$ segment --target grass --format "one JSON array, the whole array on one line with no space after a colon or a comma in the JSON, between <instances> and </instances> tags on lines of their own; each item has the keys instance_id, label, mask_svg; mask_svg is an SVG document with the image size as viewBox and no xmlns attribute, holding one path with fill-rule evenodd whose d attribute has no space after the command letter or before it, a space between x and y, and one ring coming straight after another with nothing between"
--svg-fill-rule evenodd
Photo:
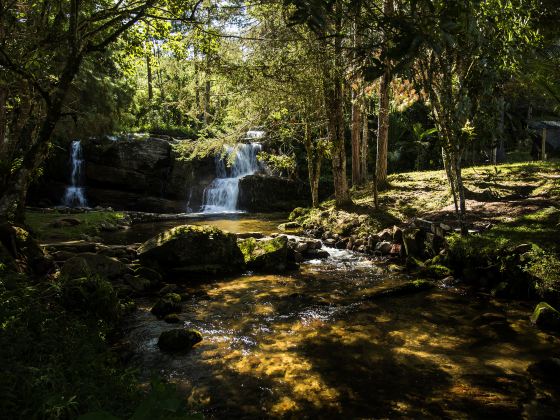
<instances>
[{"instance_id":1,"label":"grass","mask_svg":"<svg viewBox=\"0 0 560 420\"><path fill-rule=\"evenodd\" d=\"M92 211L84 213L70 214L62 213L57 211L45 213L36 211L28 211L26 214L26 222L39 241L57 241L76 240L88 236L93 236L97 235L103 225L113 225L122 221L125 215L119 212L99 211ZM80 223L75 225L65 224L56 224L63 219L74 219Z\"/></svg>"}]
</instances>

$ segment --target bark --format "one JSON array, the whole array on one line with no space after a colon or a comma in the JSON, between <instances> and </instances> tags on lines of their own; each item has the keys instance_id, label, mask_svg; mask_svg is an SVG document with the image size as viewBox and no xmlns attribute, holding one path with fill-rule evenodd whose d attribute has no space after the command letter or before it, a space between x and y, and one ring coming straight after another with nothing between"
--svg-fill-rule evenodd
<instances>
[{"instance_id":1,"label":"bark","mask_svg":"<svg viewBox=\"0 0 560 420\"><path fill-rule=\"evenodd\" d=\"M206 80L205 85L204 106L204 114L203 119L205 124L209 124L210 103L211 86L211 82L210 80Z\"/></svg>"},{"instance_id":2,"label":"bark","mask_svg":"<svg viewBox=\"0 0 560 420\"><path fill-rule=\"evenodd\" d=\"M368 170L367 166L369 149L368 141L369 143L369 129L367 109L364 102L362 102L363 111L362 114L362 132L360 150L361 148L360 157L360 162L362 182L363 183L367 182L368 176Z\"/></svg>"},{"instance_id":3,"label":"bark","mask_svg":"<svg viewBox=\"0 0 560 420\"><path fill-rule=\"evenodd\" d=\"M352 96L353 96L352 105L352 113L351 136L352 160L352 185L357 186L363 184L362 166L361 162L362 142L362 114L361 107L358 96L353 89Z\"/></svg>"},{"instance_id":4,"label":"bark","mask_svg":"<svg viewBox=\"0 0 560 420\"><path fill-rule=\"evenodd\" d=\"M308 176L313 207L318 207L319 203L319 196L318 192L319 188L320 173L321 167L321 161L322 157L318 150L314 147L309 130L309 126L306 122L304 125L305 148L307 156Z\"/></svg>"},{"instance_id":5,"label":"bark","mask_svg":"<svg viewBox=\"0 0 560 420\"><path fill-rule=\"evenodd\" d=\"M378 131L377 138L376 176L378 187L384 189L387 184L387 169L388 147L389 121L390 84L391 80L390 62L387 58L385 61L385 71L380 80L379 93ZM394 9L394 4L393 0L384 0L383 5L383 13L387 16L392 14ZM387 43L387 36L384 34L384 43Z\"/></svg>"},{"instance_id":6,"label":"bark","mask_svg":"<svg viewBox=\"0 0 560 420\"><path fill-rule=\"evenodd\" d=\"M5 141L7 121L7 112L6 108L7 96L7 89L0 86L0 156L1 156L3 148Z\"/></svg>"},{"instance_id":7,"label":"bark","mask_svg":"<svg viewBox=\"0 0 560 420\"><path fill-rule=\"evenodd\" d=\"M153 79L152 74L151 59L151 55L147 53L146 58L147 73L148 93L148 98L150 102L153 98Z\"/></svg>"}]
</instances>

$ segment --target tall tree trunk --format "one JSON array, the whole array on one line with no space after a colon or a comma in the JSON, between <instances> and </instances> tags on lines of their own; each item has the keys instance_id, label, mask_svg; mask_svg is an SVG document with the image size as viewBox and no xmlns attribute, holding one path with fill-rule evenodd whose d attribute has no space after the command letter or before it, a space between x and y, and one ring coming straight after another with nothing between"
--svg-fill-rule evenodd
<instances>
[{"instance_id":1,"label":"tall tree trunk","mask_svg":"<svg viewBox=\"0 0 560 420\"><path fill-rule=\"evenodd\" d=\"M153 78L152 73L151 58L151 54L147 52L146 59L147 74L148 92L148 97L149 101L152 101L153 97Z\"/></svg>"},{"instance_id":2,"label":"tall tree trunk","mask_svg":"<svg viewBox=\"0 0 560 420\"><path fill-rule=\"evenodd\" d=\"M351 138L352 160L352 185L357 186L363 184L362 166L361 162L362 146L362 114L360 99L355 89L352 89L352 111Z\"/></svg>"},{"instance_id":3,"label":"tall tree trunk","mask_svg":"<svg viewBox=\"0 0 560 420\"><path fill-rule=\"evenodd\" d=\"M390 87L391 77L390 60L386 57L384 62L385 70L381 78L379 88L378 132L377 137L376 177L378 187L384 189L387 185L387 170L388 148L389 123ZM392 15L394 8L394 4L393 0L383 0L383 13L386 17ZM388 38L388 34L383 34L383 49L386 53Z\"/></svg>"},{"instance_id":4,"label":"tall tree trunk","mask_svg":"<svg viewBox=\"0 0 560 420\"><path fill-rule=\"evenodd\" d=\"M7 111L6 107L7 97L7 90L4 86L0 86L0 156L2 156L2 152L5 141L6 134L7 120Z\"/></svg>"},{"instance_id":5,"label":"tall tree trunk","mask_svg":"<svg viewBox=\"0 0 560 420\"><path fill-rule=\"evenodd\" d=\"M360 163L361 171L362 183L366 183L368 178L368 171L367 164L368 160L369 138L369 132L368 115L365 97L362 97L362 132L360 150Z\"/></svg>"},{"instance_id":6,"label":"tall tree trunk","mask_svg":"<svg viewBox=\"0 0 560 420\"><path fill-rule=\"evenodd\" d=\"M211 81L207 79L205 83L204 107L204 114L203 119L206 126L209 122L210 110L210 105L211 85Z\"/></svg>"},{"instance_id":7,"label":"tall tree trunk","mask_svg":"<svg viewBox=\"0 0 560 420\"><path fill-rule=\"evenodd\" d=\"M315 146L314 148L308 123L304 123L304 143L307 156L308 176L312 201L312 207L318 207L319 203L319 196L318 192L319 188L320 173L321 167L321 159L323 158Z\"/></svg>"}]
</instances>

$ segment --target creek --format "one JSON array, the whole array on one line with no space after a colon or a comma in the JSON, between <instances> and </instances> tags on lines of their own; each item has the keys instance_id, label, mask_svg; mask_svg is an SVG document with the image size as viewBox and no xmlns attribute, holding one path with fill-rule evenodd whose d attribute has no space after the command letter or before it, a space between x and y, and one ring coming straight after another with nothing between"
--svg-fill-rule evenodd
<instances>
[{"instance_id":1,"label":"creek","mask_svg":"<svg viewBox=\"0 0 560 420\"><path fill-rule=\"evenodd\" d=\"M185 278L181 289L189 296L179 317L183 326L199 330L205 338L186 354L167 354L158 350L157 339L162 331L178 327L155 318L149 311L155 299L139 299L139 308L126 321L126 336L134 355L131 360L145 382L158 375L174 382L193 410L204 413L206 418L260 418L267 417L310 418L370 417L379 418L487 418L492 416L518 418L526 415L530 401L537 392L526 370L529 364L551 355L559 348L560 340L537 330L528 322L532 304L497 299L442 285L434 290L396 297L372 297L375 292L410 279L355 253L327 248L330 258L302 263L300 270L276 275L259 275L249 272L240 276L200 282ZM265 220L248 215L196 219L196 223L212 224L233 232L259 231L272 232L278 219ZM137 239L186 221L134 226L126 234Z\"/></svg>"}]
</instances>

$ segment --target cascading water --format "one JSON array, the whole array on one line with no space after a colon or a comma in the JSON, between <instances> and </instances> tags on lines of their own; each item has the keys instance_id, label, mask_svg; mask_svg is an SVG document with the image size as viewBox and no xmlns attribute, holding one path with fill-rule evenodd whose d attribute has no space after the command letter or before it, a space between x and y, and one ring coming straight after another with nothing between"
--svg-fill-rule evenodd
<instances>
[{"instance_id":1,"label":"cascading water","mask_svg":"<svg viewBox=\"0 0 560 420\"><path fill-rule=\"evenodd\" d=\"M208 187L204 190L202 213L220 213L235 212L237 208L237 200L239 192L239 179L245 176L253 174L258 171L261 167L257 159L257 155L262 148L261 143L251 143L247 144L240 144L235 147L228 146L223 154L216 156L216 177ZM225 162L229 160L232 153L235 154L233 158L233 162L228 175L228 169Z\"/></svg>"},{"instance_id":2,"label":"cascading water","mask_svg":"<svg viewBox=\"0 0 560 420\"><path fill-rule=\"evenodd\" d=\"M71 143L70 155L71 169L72 167L71 176L71 185L66 188L65 194L63 200L63 204L70 207L87 207L87 202L83 185L83 176L84 162L81 144L80 140L76 140Z\"/></svg>"}]
</instances>

